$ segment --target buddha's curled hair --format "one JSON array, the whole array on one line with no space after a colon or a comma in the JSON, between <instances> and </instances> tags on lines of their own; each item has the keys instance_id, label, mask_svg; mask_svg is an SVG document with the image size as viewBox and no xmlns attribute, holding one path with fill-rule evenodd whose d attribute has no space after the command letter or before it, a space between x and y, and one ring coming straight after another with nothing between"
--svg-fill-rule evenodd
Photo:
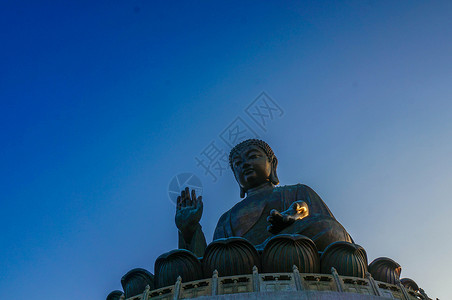
<instances>
[{"instance_id":1,"label":"buddha's curled hair","mask_svg":"<svg viewBox=\"0 0 452 300\"><path fill-rule=\"evenodd\" d=\"M229 156L229 161L231 169L233 169L233 163L232 161L233 155L240 152L245 148L252 145L258 146L260 148L264 151L269 161L271 162L275 156L274 152L273 151L267 143L261 140L257 139L249 139L241 142L231 149Z\"/></svg>"}]
</instances>

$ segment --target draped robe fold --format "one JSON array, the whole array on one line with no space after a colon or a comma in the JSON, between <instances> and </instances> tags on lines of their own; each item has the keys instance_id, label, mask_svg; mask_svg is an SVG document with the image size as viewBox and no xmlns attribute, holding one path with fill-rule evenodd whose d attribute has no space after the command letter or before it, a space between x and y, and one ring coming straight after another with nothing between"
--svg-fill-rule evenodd
<instances>
[{"instance_id":1,"label":"draped robe fold","mask_svg":"<svg viewBox=\"0 0 452 300\"><path fill-rule=\"evenodd\" d=\"M238 203L221 217L215 230L214 239L233 237L243 237L259 248L264 241L274 235L267 231L268 224L267 219L271 210L275 209L281 212L287 210L292 203L296 201L303 201L307 203L309 211L309 216L297 221L279 233L291 233L304 235L313 240L319 251L323 251L324 248L330 244L337 241L344 241L353 242L353 240L344 228L335 218L321 198L308 186L301 184L288 186L276 187L272 190L262 192L249 196Z\"/></svg>"}]
</instances>

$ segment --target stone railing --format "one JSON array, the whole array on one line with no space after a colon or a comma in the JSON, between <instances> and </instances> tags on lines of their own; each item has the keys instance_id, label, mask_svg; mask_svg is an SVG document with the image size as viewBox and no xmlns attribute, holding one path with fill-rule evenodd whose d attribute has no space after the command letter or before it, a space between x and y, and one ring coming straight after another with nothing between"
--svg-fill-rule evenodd
<instances>
[{"instance_id":1,"label":"stone railing","mask_svg":"<svg viewBox=\"0 0 452 300\"><path fill-rule=\"evenodd\" d=\"M322 274L300 273L295 265L292 273L273 273L259 274L256 267L253 268L253 273L249 275L242 275L223 277L218 277L218 272L214 270L212 278L183 283L180 276L174 285L152 290L147 286L143 294L127 298L127 300L172 300L231 294L246 293L271 292L306 291L319 291L323 292L328 291L342 293L354 293L394 299L411 300L425 300L429 299L425 294L407 289L399 282L395 285L374 280L368 272L366 278L340 276L333 267L331 274Z\"/></svg>"}]
</instances>

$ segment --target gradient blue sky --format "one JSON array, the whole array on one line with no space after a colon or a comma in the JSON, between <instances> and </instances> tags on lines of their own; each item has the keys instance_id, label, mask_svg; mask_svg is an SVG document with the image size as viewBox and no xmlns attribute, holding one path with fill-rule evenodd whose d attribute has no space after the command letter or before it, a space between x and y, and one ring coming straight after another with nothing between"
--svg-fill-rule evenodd
<instances>
[{"instance_id":1,"label":"gradient blue sky","mask_svg":"<svg viewBox=\"0 0 452 300\"><path fill-rule=\"evenodd\" d=\"M168 183L174 175L183 172L195 172L203 182L205 208L202 224L209 242L219 216L239 200L239 189L229 171L213 183L196 164L194 158L238 116L251 123L243 110L264 90L284 109L285 114L269 123L266 132L254 127L261 137L271 145L279 159L278 173L282 184L306 183L319 193L341 223L367 251L369 261L385 255L402 264L402 277L412 277L431 297L452 298L450 287L451 253L452 111L452 1L192 1L188 2L114 1L2 1L0 5L0 139L0 206L0 291L3 299L104 299L111 290L120 289L120 277L132 268L143 267L153 272L156 256L177 247L177 232L174 223L175 206L168 200Z\"/></svg>"}]
</instances>

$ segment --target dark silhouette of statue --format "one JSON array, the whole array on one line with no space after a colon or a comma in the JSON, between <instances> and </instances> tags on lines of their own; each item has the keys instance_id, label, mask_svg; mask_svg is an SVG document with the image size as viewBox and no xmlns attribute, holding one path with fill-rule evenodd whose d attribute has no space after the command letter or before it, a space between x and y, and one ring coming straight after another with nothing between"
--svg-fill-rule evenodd
<instances>
[{"instance_id":1,"label":"dark silhouette of statue","mask_svg":"<svg viewBox=\"0 0 452 300\"><path fill-rule=\"evenodd\" d=\"M373 299L390 296L402 299L430 299L414 281L408 278L400 279L401 265L387 257L381 257L368 264L367 254L364 248L354 243L349 234L335 218L321 198L308 186L301 184L278 187L277 165L278 161L273 151L264 141L251 139L238 144L231 150L229 158L230 166L239 185L242 200L221 216L214 233L214 241L207 246L205 238L199 223L203 210L202 197L197 197L195 192L186 188L177 199L176 222L179 232L179 248L160 255L154 265L155 276L142 268L130 270L121 280L125 292L117 291L110 293L107 299L129 298L142 293L144 299L160 295L168 299L180 299L210 296L205 299L218 298L218 295L273 291L263 298L285 297L298 298L311 295L304 292L324 292L328 299L348 299L348 292L365 294ZM230 299L248 299L250 295L233 295ZM365 299L356 294L356 299Z\"/></svg>"},{"instance_id":2,"label":"dark silhouette of statue","mask_svg":"<svg viewBox=\"0 0 452 300\"><path fill-rule=\"evenodd\" d=\"M266 240L278 234L299 234L309 237L316 245L318 250L322 251L331 243L339 241L353 242L350 236L344 228L335 218L321 198L308 186L301 184L276 187L279 182L276 172L278 161L271 148L263 141L255 139L249 139L238 144L231 150L229 158L230 166L240 187L240 197L245 198L221 216L216 228L213 239L236 237L243 237L253 244L260 251ZM202 197L197 197L194 190L190 192L187 187L177 199L176 224L179 230L179 248L190 250L199 257L203 256L207 244L199 222L202 215L203 206Z\"/></svg>"}]
</instances>

